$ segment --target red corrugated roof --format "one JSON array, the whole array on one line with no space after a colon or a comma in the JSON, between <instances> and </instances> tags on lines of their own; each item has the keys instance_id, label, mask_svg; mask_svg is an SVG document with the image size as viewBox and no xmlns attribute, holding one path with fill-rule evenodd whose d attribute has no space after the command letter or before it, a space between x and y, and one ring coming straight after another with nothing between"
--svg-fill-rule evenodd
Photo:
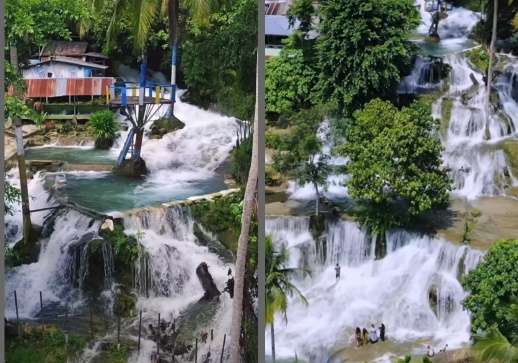
<instances>
[{"instance_id":1,"label":"red corrugated roof","mask_svg":"<svg viewBox=\"0 0 518 363\"><path fill-rule=\"evenodd\" d=\"M27 96L30 98L71 96L100 96L105 95L106 87L109 86L115 82L115 78L105 77L94 77L90 78L55 78L33 79L26 79L25 81L28 86Z\"/></svg>"}]
</instances>

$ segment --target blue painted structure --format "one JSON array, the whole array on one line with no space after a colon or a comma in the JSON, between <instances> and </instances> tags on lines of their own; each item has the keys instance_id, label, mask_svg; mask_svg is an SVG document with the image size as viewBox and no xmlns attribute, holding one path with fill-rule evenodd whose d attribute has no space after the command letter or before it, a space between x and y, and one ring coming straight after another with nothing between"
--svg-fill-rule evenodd
<instances>
[{"instance_id":1,"label":"blue painted structure","mask_svg":"<svg viewBox=\"0 0 518 363\"><path fill-rule=\"evenodd\" d=\"M135 132L135 127L133 127L129 132L126 140L122 150L118 158L117 162L117 166L121 165L125 159L129 149L133 143L133 139Z\"/></svg>"},{"instance_id":2,"label":"blue painted structure","mask_svg":"<svg viewBox=\"0 0 518 363\"><path fill-rule=\"evenodd\" d=\"M108 88L107 98L115 99L120 97L120 106L124 107L150 104L174 104L176 100L176 84L162 84L146 81L147 62L145 58L141 61L141 72L138 86L133 82L120 82L112 84ZM137 120L131 120L133 127L128 134L127 138L119 156L117 162L117 166L122 165L130 148L133 147L133 151L131 156L131 160L138 160L140 157L140 149L135 147L134 138L138 136L137 132L141 131ZM127 93L129 89L132 95L134 91L139 90L138 103L134 98L129 102ZM162 97L167 89L170 89L170 99ZM153 97L153 91L159 91L159 97ZM139 118L143 117L143 110L139 109Z\"/></svg>"},{"instance_id":3,"label":"blue painted structure","mask_svg":"<svg viewBox=\"0 0 518 363\"><path fill-rule=\"evenodd\" d=\"M175 99L176 89L176 75L177 57L178 43L174 42L172 51L171 68L171 83L174 87L172 90L172 99ZM174 113L174 101L166 113L166 117L171 118L173 117Z\"/></svg>"}]
</instances>

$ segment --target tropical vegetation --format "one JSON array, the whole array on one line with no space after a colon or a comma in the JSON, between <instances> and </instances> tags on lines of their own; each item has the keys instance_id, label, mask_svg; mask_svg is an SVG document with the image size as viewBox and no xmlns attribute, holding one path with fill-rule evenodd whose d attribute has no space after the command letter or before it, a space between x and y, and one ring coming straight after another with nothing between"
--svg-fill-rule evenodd
<instances>
[{"instance_id":1,"label":"tropical vegetation","mask_svg":"<svg viewBox=\"0 0 518 363\"><path fill-rule=\"evenodd\" d=\"M87 129L90 134L94 137L97 148L106 149L111 147L115 138L118 134L119 129L119 125L117 121L114 113L108 110L104 110L102 111L98 111L92 114L87 124Z\"/></svg>"}]
</instances>

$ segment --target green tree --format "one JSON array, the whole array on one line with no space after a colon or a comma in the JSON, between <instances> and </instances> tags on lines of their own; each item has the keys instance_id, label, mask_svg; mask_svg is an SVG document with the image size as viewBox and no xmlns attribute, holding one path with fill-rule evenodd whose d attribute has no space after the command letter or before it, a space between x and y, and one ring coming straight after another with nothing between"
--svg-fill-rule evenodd
<instances>
[{"instance_id":1,"label":"green tree","mask_svg":"<svg viewBox=\"0 0 518 363\"><path fill-rule=\"evenodd\" d=\"M320 73L318 87L321 100L332 100L336 105L337 111L348 116L371 100L378 97L389 98L394 96L402 76L410 72L413 65L412 55L416 46L409 39L410 34L420 23L420 16L414 5L414 0L367 0L359 2L355 0L322 0L319 14L322 19L319 29L320 34L317 43Z\"/></svg>"},{"instance_id":2,"label":"green tree","mask_svg":"<svg viewBox=\"0 0 518 363\"><path fill-rule=\"evenodd\" d=\"M296 276L311 276L311 272L307 269L295 268L289 268L290 256L289 250L284 245L278 250L273 243L271 237L267 237L265 241L265 259L266 283L265 290L266 294L265 311L265 323L266 327L270 326L271 332L273 361L275 361L274 317L276 313L281 313L283 321L287 324L288 297L298 296L305 305L309 305L304 296L290 280Z\"/></svg>"},{"instance_id":3,"label":"green tree","mask_svg":"<svg viewBox=\"0 0 518 363\"><path fill-rule=\"evenodd\" d=\"M279 56L265 64L265 89L266 111L281 115L296 112L301 109L310 108L315 104L315 86L318 80L317 56L314 36L310 33L315 28L313 21L316 12L311 0L301 0L296 2L290 8L287 15L289 20L290 26L294 27L296 22L300 22L298 27L294 32L284 43L284 47Z\"/></svg>"},{"instance_id":4,"label":"green tree","mask_svg":"<svg viewBox=\"0 0 518 363\"><path fill-rule=\"evenodd\" d=\"M298 110L311 107L314 89L317 79L317 71L314 66L308 66L307 61L302 50L298 49L282 49L280 56L265 64L265 96L266 112L271 112L279 114L289 114Z\"/></svg>"},{"instance_id":5,"label":"green tree","mask_svg":"<svg viewBox=\"0 0 518 363\"><path fill-rule=\"evenodd\" d=\"M475 334L473 337L474 342L473 349L477 357L480 362L514 363L518 362L518 306L516 302L508 307L501 307L502 314L508 317L505 330L508 331L507 336L502 333L499 328L494 327L490 328L487 334Z\"/></svg>"},{"instance_id":6,"label":"green tree","mask_svg":"<svg viewBox=\"0 0 518 363\"><path fill-rule=\"evenodd\" d=\"M371 226L373 234L383 234L387 230L395 226L406 226L411 222L413 217L425 211L443 209L448 206L451 181L445 171L441 170L441 154L442 148L440 140L432 136L432 132L436 129L437 125L430 115L429 103L421 101L399 110L390 103L376 99L367 104L363 110L356 111L353 119L345 129L345 138L347 142L337 147L336 151L341 155L350 159L346 166L346 170L352 177L345 183L351 196L367 207L362 217L364 224ZM396 201L399 209L393 208Z\"/></svg>"},{"instance_id":7,"label":"green tree","mask_svg":"<svg viewBox=\"0 0 518 363\"><path fill-rule=\"evenodd\" d=\"M513 301L513 297L518 296L518 270L516 267L516 261L518 261L518 240L501 240L492 246L485 256L482 262L464 278L462 282L464 289L470 293L462 303L463 307L470 312L473 332L479 329L486 331L492 328L500 328L502 333L507 337L511 332L505 329L507 321L512 317L507 309L500 309L501 306L509 306Z\"/></svg>"},{"instance_id":8,"label":"green tree","mask_svg":"<svg viewBox=\"0 0 518 363\"><path fill-rule=\"evenodd\" d=\"M190 22L187 39L183 41L181 67L185 77L185 83L189 90L189 96L194 102L206 107L216 104L223 113L248 121L253 119L255 100L255 75L256 51L257 45L255 41L258 35L257 2L252 0L244 0L234 4L220 13L214 14L205 23Z\"/></svg>"},{"instance_id":9,"label":"green tree","mask_svg":"<svg viewBox=\"0 0 518 363\"><path fill-rule=\"evenodd\" d=\"M328 183L327 179L333 170L329 164L329 157L323 154L323 142L317 135L317 131L324 119L327 111L324 107L314 107L314 108L303 110L293 116L291 122L295 125L294 129L285 135L279 135L279 140L277 143L278 150L273 156L273 166L276 171L284 174L302 186L308 184L312 184L316 193L316 214L319 215L320 194L319 187L327 191Z\"/></svg>"},{"instance_id":10,"label":"green tree","mask_svg":"<svg viewBox=\"0 0 518 363\"><path fill-rule=\"evenodd\" d=\"M20 50L20 58L22 63L33 54L36 53L51 40L71 40L73 27L81 20L90 18L90 9L86 7L83 0L8 0L5 4L5 33L6 49L14 42Z\"/></svg>"}]
</instances>

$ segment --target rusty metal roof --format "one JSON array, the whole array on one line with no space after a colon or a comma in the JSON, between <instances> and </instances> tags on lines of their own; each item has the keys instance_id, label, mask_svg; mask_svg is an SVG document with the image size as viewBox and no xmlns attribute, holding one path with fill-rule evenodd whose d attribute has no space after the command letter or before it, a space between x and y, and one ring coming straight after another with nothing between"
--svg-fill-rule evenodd
<instances>
[{"instance_id":1,"label":"rusty metal roof","mask_svg":"<svg viewBox=\"0 0 518 363\"><path fill-rule=\"evenodd\" d=\"M84 56L99 58L105 59L109 59L109 57L101 53L93 52L86 52L88 53L84 53Z\"/></svg>"},{"instance_id":2,"label":"rusty metal roof","mask_svg":"<svg viewBox=\"0 0 518 363\"><path fill-rule=\"evenodd\" d=\"M83 56L88 46L88 42L76 42L58 41L54 41L49 45L44 47L39 56L50 56L54 55L59 56Z\"/></svg>"},{"instance_id":3,"label":"rusty metal roof","mask_svg":"<svg viewBox=\"0 0 518 363\"><path fill-rule=\"evenodd\" d=\"M115 82L115 78L107 77L92 77L90 78L54 78L32 79L24 79L28 86L27 97L32 98L47 97L78 96L101 96L106 94L106 88Z\"/></svg>"},{"instance_id":4,"label":"rusty metal roof","mask_svg":"<svg viewBox=\"0 0 518 363\"><path fill-rule=\"evenodd\" d=\"M59 62L63 63L79 65L81 66L95 68L102 69L106 69L109 67L108 66L97 64L98 63L85 62L81 60L75 58L63 57L55 57L55 58L48 60L31 64L27 67L33 67L38 65L47 63L52 62Z\"/></svg>"}]
</instances>

